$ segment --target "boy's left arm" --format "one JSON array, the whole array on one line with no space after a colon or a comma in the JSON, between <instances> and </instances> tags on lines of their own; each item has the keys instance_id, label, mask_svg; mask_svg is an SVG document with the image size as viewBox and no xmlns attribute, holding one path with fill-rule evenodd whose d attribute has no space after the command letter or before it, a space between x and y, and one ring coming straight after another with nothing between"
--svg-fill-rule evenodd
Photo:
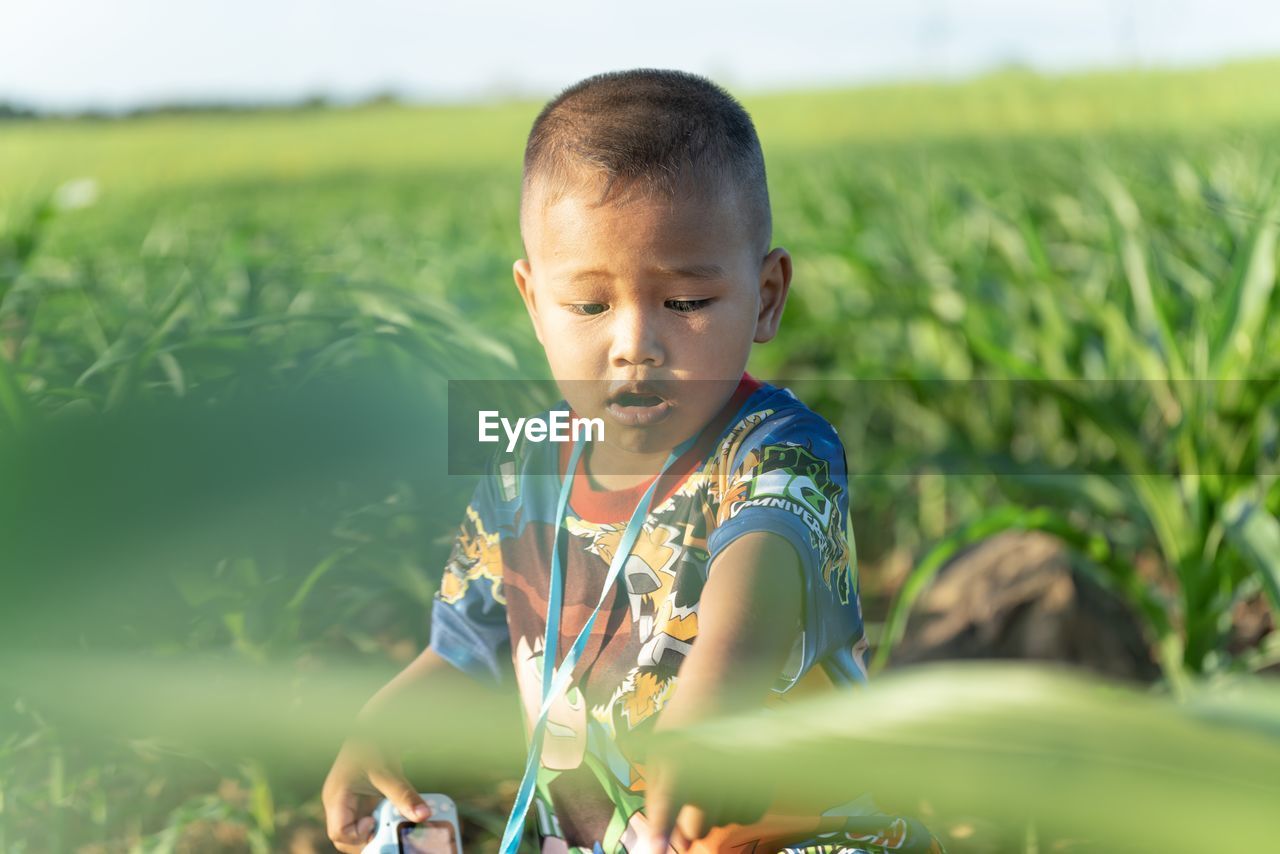
<instances>
[{"instance_id":1,"label":"boy's left arm","mask_svg":"<svg viewBox=\"0 0 1280 854\"><path fill-rule=\"evenodd\" d=\"M801 562L790 541L769 531L751 531L732 541L713 561L699 602L697 638L680 668L678 685L654 726L657 731L688 725L704 719L762 706L792 648L802 612L803 583ZM679 757L652 755L646 766L646 791L645 812L651 832L651 852L665 854L670 843L680 852L715 826L740 819L727 812L729 803L684 803Z\"/></svg>"}]
</instances>

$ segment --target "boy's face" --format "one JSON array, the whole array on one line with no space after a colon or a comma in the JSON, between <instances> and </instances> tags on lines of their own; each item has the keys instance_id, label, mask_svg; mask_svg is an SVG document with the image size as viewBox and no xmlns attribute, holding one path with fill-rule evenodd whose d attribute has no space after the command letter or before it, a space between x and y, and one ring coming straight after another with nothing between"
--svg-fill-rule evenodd
<instances>
[{"instance_id":1,"label":"boy's face","mask_svg":"<svg viewBox=\"0 0 1280 854\"><path fill-rule=\"evenodd\" d=\"M634 455L666 452L701 428L728 401L745 369L752 343L770 341L777 332L791 276L791 257L780 247L761 259L734 193L703 200L688 198L632 198L624 204L594 205L602 185L594 178L544 206L537 186L531 191L523 230L528 258L515 262L514 277L562 393L578 415L605 419L605 444ZM617 396L627 381L651 382L654 395Z\"/></svg>"}]
</instances>

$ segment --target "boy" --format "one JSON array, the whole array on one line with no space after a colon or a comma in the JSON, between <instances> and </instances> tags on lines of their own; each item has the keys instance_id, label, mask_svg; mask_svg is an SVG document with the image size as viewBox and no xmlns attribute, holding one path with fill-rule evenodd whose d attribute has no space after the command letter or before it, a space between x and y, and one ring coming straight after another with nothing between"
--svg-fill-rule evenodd
<instances>
[{"instance_id":1,"label":"boy","mask_svg":"<svg viewBox=\"0 0 1280 854\"><path fill-rule=\"evenodd\" d=\"M744 371L752 345L776 335L793 271L786 249L769 249L772 233L763 157L751 119L733 97L700 76L647 69L593 76L560 93L539 114L526 145L520 227L528 257L514 262L514 279L571 414L604 419L604 440L567 445L523 442L509 455L498 454L469 506L433 608L430 647L370 703L383 704L410 680L444 684L461 673L518 688L533 754L516 804L537 820L543 851L830 850L941 850L914 821L844 818L860 809L800 819L735 813L712 804L682 804L678 758L638 756L638 743L648 733L789 696L862 682L865 650L852 551L846 538L847 478L843 447L831 426L787 391L758 381ZM372 823L356 816L354 788L365 776L407 815L421 803L395 762L346 746L324 786L330 836L341 851L360 851ZM520 826L519 808L505 840L510 847Z\"/></svg>"}]
</instances>

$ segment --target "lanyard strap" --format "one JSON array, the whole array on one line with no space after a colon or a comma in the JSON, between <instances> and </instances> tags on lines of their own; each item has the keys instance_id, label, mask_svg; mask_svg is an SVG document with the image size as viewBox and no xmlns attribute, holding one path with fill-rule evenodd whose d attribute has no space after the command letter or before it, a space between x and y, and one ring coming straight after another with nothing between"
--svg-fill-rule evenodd
<instances>
[{"instance_id":1,"label":"lanyard strap","mask_svg":"<svg viewBox=\"0 0 1280 854\"><path fill-rule=\"evenodd\" d=\"M598 602L558 668L555 663L560 633L560 621L564 582L559 548L564 519L574 475L584 447L584 440L580 437L575 441L558 497L552 548L551 574L543 655L542 704L531 737L528 759L512 810L505 828L500 849L501 854L516 854L522 829L531 802L541 756L546 724L551 706L566 689L601 608L611 592L639 535L661 478L673 463L691 448L701 435L701 431L672 450L656 476L638 503L629 520L613 557ZM749 404L745 402L728 424L730 428L739 421Z\"/></svg>"},{"instance_id":2,"label":"lanyard strap","mask_svg":"<svg viewBox=\"0 0 1280 854\"><path fill-rule=\"evenodd\" d=\"M609 596L639 534L662 475L696 440L696 435L672 451L633 512L616 550L597 603L559 667L554 666L558 644L560 616L564 582L560 564L559 544L562 531L564 514L583 443L581 438L575 443L559 496L554 537L546 632L544 641L543 700L532 736L526 766L513 808L504 832L501 848L502 854L514 854L518 846L520 833L532 799L533 790L541 757L545 726L552 705L565 690L589 638L590 632L604 603Z\"/></svg>"}]
</instances>

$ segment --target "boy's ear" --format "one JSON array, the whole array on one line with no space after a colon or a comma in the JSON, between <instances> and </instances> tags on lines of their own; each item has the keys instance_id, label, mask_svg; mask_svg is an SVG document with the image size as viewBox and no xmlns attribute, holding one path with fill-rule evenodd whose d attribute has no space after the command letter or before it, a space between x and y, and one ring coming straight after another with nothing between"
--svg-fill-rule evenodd
<instances>
[{"instance_id":1,"label":"boy's ear","mask_svg":"<svg viewBox=\"0 0 1280 854\"><path fill-rule=\"evenodd\" d=\"M515 282L530 318L538 341L545 346L540 328L536 304L536 295L533 287L531 266L527 260L522 258L516 261L513 266L513 274Z\"/></svg>"},{"instance_id":2,"label":"boy's ear","mask_svg":"<svg viewBox=\"0 0 1280 854\"><path fill-rule=\"evenodd\" d=\"M763 343L773 340L779 327L792 275L792 258L784 248L779 247L772 250L765 258L762 264L760 276L760 306L754 342Z\"/></svg>"}]
</instances>

